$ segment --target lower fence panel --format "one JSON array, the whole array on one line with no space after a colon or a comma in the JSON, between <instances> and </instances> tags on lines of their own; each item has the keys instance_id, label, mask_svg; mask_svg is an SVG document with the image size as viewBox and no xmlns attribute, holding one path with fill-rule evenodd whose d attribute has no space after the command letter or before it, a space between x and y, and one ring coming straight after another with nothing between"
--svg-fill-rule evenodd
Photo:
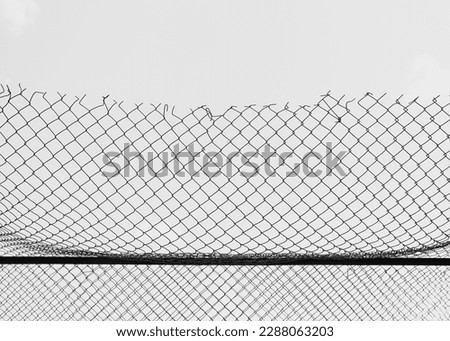
<instances>
[{"instance_id":1,"label":"lower fence panel","mask_svg":"<svg viewBox=\"0 0 450 341\"><path fill-rule=\"evenodd\" d=\"M446 320L450 319L450 306L449 268L445 266L349 266L327 265L263 266L131 265L99 265L5 264L0 266L0 319L5 320Z\"/></svg>"}]
</instances>

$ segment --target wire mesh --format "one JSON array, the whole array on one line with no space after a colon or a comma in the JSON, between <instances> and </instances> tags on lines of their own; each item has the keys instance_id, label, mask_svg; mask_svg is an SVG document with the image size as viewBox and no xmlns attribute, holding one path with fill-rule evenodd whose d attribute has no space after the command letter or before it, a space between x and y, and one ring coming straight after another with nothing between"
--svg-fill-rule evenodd
<instances>
[{"instance_id":1,"label":"wire mesh","mask_svg":"<svg viewBox=\"0 0 450 341\"><path fill-rule=\"evenodd\" d=\"M408 102L367 93L355 100L324 94L314 106L275 105L232 107L217 116L205 105L184 114L167 105L136 104L131 106L105 97L95 103L89 99L2 87L0 101L0 257L92 257L132 259L136 265L78 264L13 264L1 264L0 316L6 319L443 319L449 318L447 266L339 266L335 265L263 266L279 259L332 259L412 257L447 258L449 245L450 121L446 103L438 96L425 104L418 99ZM224 259L233 260L257 258L261 266L216 264ZM207 259L211 265L177 265L177 259ZM139 265L140 260L171 260L165 265Z\"/></svg>"}]
</instances>

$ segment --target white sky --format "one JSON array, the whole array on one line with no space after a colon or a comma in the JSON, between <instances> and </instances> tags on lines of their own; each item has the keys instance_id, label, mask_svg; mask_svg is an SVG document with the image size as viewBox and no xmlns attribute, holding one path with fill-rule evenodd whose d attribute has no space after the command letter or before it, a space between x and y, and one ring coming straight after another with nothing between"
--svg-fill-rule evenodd
<instances>
[{"instance_id":1,"label":"white sky","mask_svg":"<svg viewBox=\"0 0 450 341\"><path fill-rule=\"evenodd\" d=\"M190 107L206 104L218 111L231 105L279 103L306 104L317 101L319 95L331 90L340 95L358 96L365 92L419 95L450 94L450 1L262 1L218 1L208 0L180 1L155 1L79 0L75 1L41 0L0 0L0 82L20 83L32 90L55 91L72 94L112 95L115 99L136 102L166 103Z\"/></svg>"}]
</instances>

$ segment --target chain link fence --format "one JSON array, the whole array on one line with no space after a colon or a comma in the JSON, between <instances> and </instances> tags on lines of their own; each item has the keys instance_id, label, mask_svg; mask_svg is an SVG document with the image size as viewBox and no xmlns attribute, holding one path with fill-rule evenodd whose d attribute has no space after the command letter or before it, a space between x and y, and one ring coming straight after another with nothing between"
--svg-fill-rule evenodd
<instances>
[{"instance_id":1,"label":"chain link fence","mask_svg":"<svg viewBox=\"0 0 450 341\"><path fill-rule=\"evenodd\" d=\"M106 97L96 100L3 87L0 96L0 275L1 319L404 319L448 319L450 315L447 266L399 265L364 265L363 259L444 259L448 256L450 208L448 197L450 189L450 117L447 102L437 97L425 103L419 99L408 101L367 93L356 100L324 94L314 106L276 105L233 107L218 115L203 105L184 113L167 105L136 104L131 106ZM359 265L326 265L322 260L359 260ZM8 259L28 257L27 264L8 264ZM99 259L98 264L81 264L82 258ZM66 258L68 264L54 264L51 257ZM101 264L120 259L131 264ZM306 260L317 259L317 264L302 264Z\"/></svg>"}]
</instances>

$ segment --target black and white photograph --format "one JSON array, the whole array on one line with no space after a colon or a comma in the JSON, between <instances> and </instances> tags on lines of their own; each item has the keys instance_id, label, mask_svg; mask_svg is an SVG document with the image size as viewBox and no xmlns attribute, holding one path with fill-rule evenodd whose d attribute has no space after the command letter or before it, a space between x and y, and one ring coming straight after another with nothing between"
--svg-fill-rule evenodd
<instances>
[{"instance_id":1,"label":"black and white photograph","mask_svg":"<svg viewBox=\"0 0 450 341\"><path fill-rule=\"evenodd\" d=\"M0 338L7 340L106 340L141 337L163 340L171 337L248 339L281 338L359 340L444 338L450 327L450 44L450 1L395 1L182 0L0 0Z\"/></svg>"}]
</instances>

